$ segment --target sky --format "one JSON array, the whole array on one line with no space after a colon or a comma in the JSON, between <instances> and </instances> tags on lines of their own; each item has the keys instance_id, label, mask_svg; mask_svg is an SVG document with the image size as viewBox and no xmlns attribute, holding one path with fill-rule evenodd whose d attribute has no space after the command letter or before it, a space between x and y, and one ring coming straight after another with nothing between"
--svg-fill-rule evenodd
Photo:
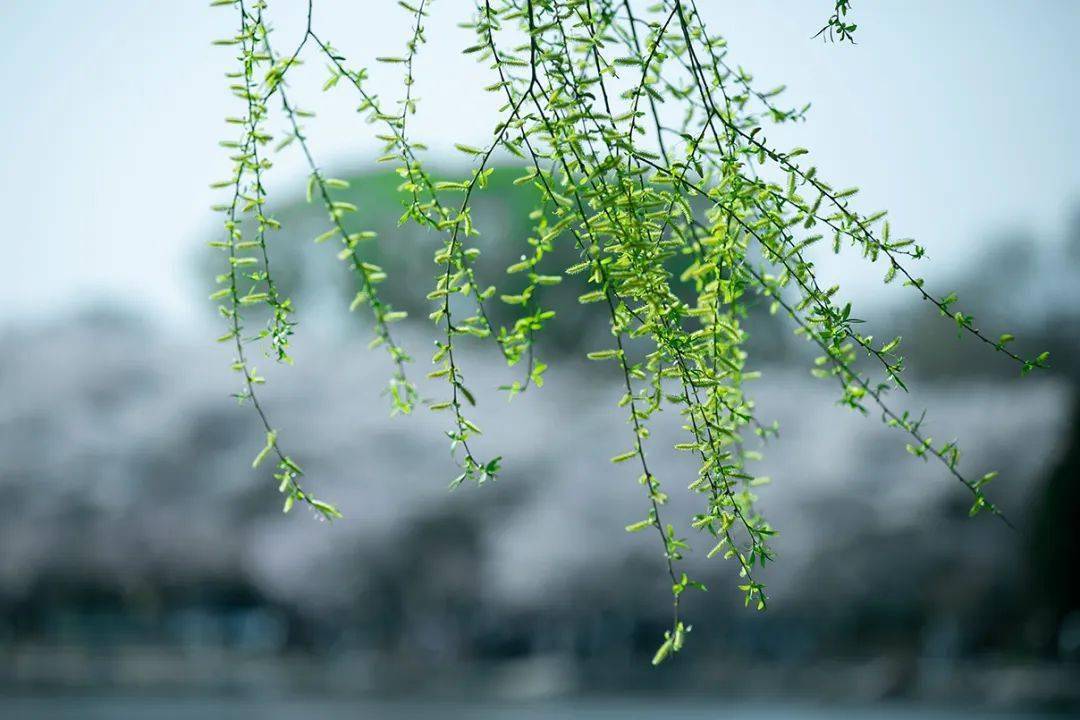
<instances>
[{"instance_id":1,"label":"sky","mask_svg":"<svg viewBox=\"0 0 1080 720\"><path fill-rule=\"evenodd\" d=\"M1 325L56 318L102 302L130 306L175 327L204 322L207 286L193 278L192 255L220 226L209 206L219 199L208 184L228 174L228 162L217 141L230 137L223 118L237 109L224 77L234 52L209 43L232 32L233 14L200 1L168 3L127 0L0 2L0 76L6 99L1 117L0 214L6 225L0 248L5 280L0 286ZM710 28L729 39L732 60L753 71L765 87L786 83L791 104L813 101L809 121L769 136L779 145L809 147L823 176L837 186L859 185L862 210L889 209L895 234L915 237L926 246L939 274L964 262L995 234L1021 227L1049 240L1060 236L1080 200L1080 139L1074 129L1080 109L1080 49L1074 35L1080 24L1080 1L1054 0L854 2L858 45L832 45L810 38L832 9L830 0L710 0L704 13ZM417 65L420 112L409 122L437 159L457 142L483 144L498 104L480 89L491 82L486 70L460 52L472 39L455 25L473 5L466 0L437 0L427 27L430 41ZM375 56L400 54L407 36L407 14L392 0L317 0L315 25L357 65L372 68L372 86L389 102L401 94L399 69L374 63ZM345 93L321 95L322 65L312 62L294 82L293 96L321 113L310 129L316 155L324 167L372 165L380 147ZM302 31L302 0L275 0L268 11L283 46ZM294 154L281 156L271 179L273 192L298 193L304 176L301 160ZM836 266L856 294L876 302L876 273L863 277Z\"/></svg>"}]
</instances>

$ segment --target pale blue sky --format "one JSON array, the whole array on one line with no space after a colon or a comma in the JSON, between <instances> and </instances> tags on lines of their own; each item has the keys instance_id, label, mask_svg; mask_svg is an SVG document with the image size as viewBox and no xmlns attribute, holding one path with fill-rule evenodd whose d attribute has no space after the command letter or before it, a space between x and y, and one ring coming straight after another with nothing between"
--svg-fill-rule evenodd
<instances>
[{"instance_id":1,"label":"pale blue sky","mask_svg":"<svg viewBox=\"0 0 1080 720\"><path fill-rule=\"evenodd\" d=\"M221 119L232 110L224 79L232 54L208 43L232 31L232 14L193 0L171 3L124 0L9 0L0 5L0 74L5 100L1 116L0 213L6 223L0 254L5 272L0 294L4 323L54 316L98 300L138 304L170 323L189 324L201 318L205 292L190 278L190 256L216 227L209 184L228 169L217 141L227 134ZM813 100L810 122L771 137L782 145L807 145L833 184L862 186L864 209L889 208L897 233L919 237L944 271L979 250L978 242L1002 227L1030 227L1046 238L1061 234L1069 211L1080 201L1080 141L1077 136L1080 2L1061 0L856 1L859 46L827 45L809 38L829 11L829 0L709 0L706 19L731 42L732 59L753 70L765 85L788 84L791 101ZM494 100L479 89L491 80L460 49L472 43L453 23L472 5L465 0L438 0L428 29L431 41L418 68L421 109L412 127L435 151L486 138ZM406 34L404 12L391 0L318 0L316 24L357 64L372 66L374 56L399 53ZM315 62L294 93L324 111L312 131L322 164L358 164L377 152L371 129L351 113L351 98L318 96L322 65ZM302 0L278 0L270 5L283 44L297 33ZM303 171L294 157L282 159L271 181L287 191L298 185ZM372 83L387 99L397 98L401 81L385 66L376 66Z\"/></svg>"}]
</instances>

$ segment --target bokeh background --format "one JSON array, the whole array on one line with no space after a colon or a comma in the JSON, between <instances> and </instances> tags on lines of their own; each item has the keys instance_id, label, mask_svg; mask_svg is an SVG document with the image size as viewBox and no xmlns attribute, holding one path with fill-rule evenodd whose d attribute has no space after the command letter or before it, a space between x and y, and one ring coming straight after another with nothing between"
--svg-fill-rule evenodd
<instances>
[{"instance_id":1,"label":"bokeh background","mask_svg":"<svg viewBox=\"0 0 1080 720\"><path fill-rule=\"evenodd\" d=\"M658 670L648 664L670 613L656 538L622 532L646 513L634 475L607 461L626 446L616 378L578 358L603 344L604 322L574 305L572 288L549 299L561 312L537 351L552 366L544 389L509 402L493 390L511 376L489 349L468 351L465 366L478 387L484 450L506 458L498 484L446 491L453 469L439 416L387 417L385 357L368 351L365 318L346 312L351 281L328 247L312 245L322 214L304 202L302 158L283 152L270 176L274 213L285 225L271 246L297 307L296 367L270 368L262 400L322 494L340 504L347 518L328 527L298 511L284 517L270 474L249 467L263 440L253 416L229 398L236 386L209 294L221 258L205 247L220 234L209 183L228 173L223 117L235 111L224 76L232 57L209 41L232 32L232 14L198 3L42 1L0 4L2 266L0 341L0 717L413 717L437 712L449 717L961 717L991 711L1031 717L1080 709L1080 403L1080 308L1080 141L1077 134L1080 3L1065 1L855 3L859 45L832 45L809 39L832 9L826 1L706 2L705 18L730 41L732 56L768 86L787 83L792 104L813 100L809 121L770 133L776 143L810 147L825 178L862 187L860 208L889 207L894 230L929 247L928 282L943 294L952 289L989 332L1014 332L1023 351L1051 350L1053 369L1023 378L897 287L880 288L880 271L843 257L819 259L872 326L905 337L914 408L926 406L933 436L961 439L970 474L999 469L993 496L1019 527L1015 534L987 517L968 519L964 488L904 451L903 437L837 406L833 386L809 377L813 355L782 318L754 312L750 347L764 377L753 389L761 417L780 421L781 436L764 448L762 506L777 529L778 562L764 574L773 599L764 615L743 608L730 565L692 553L688 564L711 588L687 602L694 627L687 652ZM295 76L293 93L321 113L309 127L316 156L330 173L351 178L360 221L381 234L371 251L392 275L383 292L420 319L402 330L422 369L432 339L422 298L434 275L432 235L396 224L401 209L372 133L346 93L321 94L322 65L314 61ZM437 1L417 71L418 115L409 123L442 173L454 174L453 143L483 144L495 111L487 71L459 52L472 41L457 25L469 3ZM319 1L315 23L358 65L399 52L407 37L407 15L394 2ZM511 189L507 167L477 203L484 273L496 276L527 233L528 196ZM676 417L658 420L649 458L674 495L670 518L693 512L677 491L695 469L664 450L680 435ZM303 2L278 2L269 11L283 43L302 30ZM384 98L399 97L401 79L392 66L376 66L371 83Z\"/></svg>"}]
</instances>

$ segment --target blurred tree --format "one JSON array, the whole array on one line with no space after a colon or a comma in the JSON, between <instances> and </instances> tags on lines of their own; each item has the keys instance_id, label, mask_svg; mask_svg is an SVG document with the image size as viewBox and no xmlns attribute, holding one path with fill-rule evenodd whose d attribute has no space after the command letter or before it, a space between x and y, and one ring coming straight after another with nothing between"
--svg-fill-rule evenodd
<instances>
[{"instance_id":1,"label":"blurred tree","mask_svg":"<svg viewBox=\"0 0 1080 720\"><path fill-rule=\"evenodd\" d=\"M417 321L431 310L431 302L414 290L430 281L430 258L437 246L437 237L415 224L400 225L399 181L387 173L364 171L341 174L349 187L332 191L332 198L358 206L358 210L341 219L348 233L371 231L377 236L359 247L356 253L366 262L379 266L396 281L379 288L385 303L409 314L403 321ZM308 240L322 231L324 216L302 197L281 199L273 215L283 228L274 242L275 284L280 295L295 300L300 307L341 308L342 314L329 319L347 318L349 322L333 324L341 333L370 328L366 317L343 313L356 293L353 283L330 252L309 252ZM515 188L513 181L522 171L501 166L490 175L485 192L471 205L476 225L489 229L472 243L480 252L473 266L479 277L494 277L522 258L516 241L533 233L528 214L542 198L528 188ZM580 354L592 348L596 338L608 325L604 314L579 305L573 285L560 283L536 291L558 319L533 341L547 355ZM753 316L754 333L746 338L749 351L774 361L790 353L781 317L768 313L768 301L751 296L746 311ZM545 262L555 271L578 262L579 256L571 244L565 243L554 245ZM486 309L493 324L501 327L517 320L514 306L494 302ZM200 278L212 277L220 265L220 256L213 251L198 254L197 270ZM250 307L246 317L249 324L266 324L274 313L266 306ZM528 284L527 277L509 276L502 289L509 293L520 293ZM688 267L683 257L675 256L667 261L670 272L678 274ZM689 287L674 288L687 303L694 298ZM455 176L452 172L435 171L434 175ZM697 202L694 209L704 213L703 203Z\"/></svg>"},{"instance_id":2,"label":"blurred tree","mask_svg":"<svg viewBox=\"0 0 1080 720\"><path fill-rule=\"evenodd\" d=\"M1049 477L1044 495L1035 511L1035 520L1031 543L1032 569L1032 585L1039 590L1032 597L1033 603L1046 614L1052 632L1047 635L1058 645L1063 623L1070 619L1074 624L1080 616L1080 574L1074 571L1080 564L1080 484L1077 480L1080 476L1080 393L1076 393L1074 384L1074 394L1070 433L1067 438L1067 448L1064 456Z\"/></svg>"}]
</instances>

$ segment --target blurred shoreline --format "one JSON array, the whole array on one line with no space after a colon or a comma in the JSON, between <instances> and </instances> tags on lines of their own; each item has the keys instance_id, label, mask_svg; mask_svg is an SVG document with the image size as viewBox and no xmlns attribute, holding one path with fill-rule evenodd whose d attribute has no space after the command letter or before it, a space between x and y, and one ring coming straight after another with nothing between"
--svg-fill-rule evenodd
<instances>
[{"instance_id":1,"label":"blurred shoreline","mask_svg":"<svg viewBox=\"0 0 1080 720\"><path fill-rule=\"evenodd\" d=\"M341 657L257 655L217 650L192 653L172 648L117 647L108 651L38 646L7 648L0 656L0 693L5 697L79 696L88 692L109 697L294 697L487 702L542 702L572 698L651 697L661 694L686 698L852 705L885 702L961 709L1068 711L1080 707L1080 691L1074 667L1051 662L998 659L957 660L887 657L817 661L811 666L781 661L696 662L669 670L657 670L645 663L621 668L616 679L607 669L558 655L498 661L419 665L414 659L395 660L357 652Z\"/></svg>"}]
</instances>

